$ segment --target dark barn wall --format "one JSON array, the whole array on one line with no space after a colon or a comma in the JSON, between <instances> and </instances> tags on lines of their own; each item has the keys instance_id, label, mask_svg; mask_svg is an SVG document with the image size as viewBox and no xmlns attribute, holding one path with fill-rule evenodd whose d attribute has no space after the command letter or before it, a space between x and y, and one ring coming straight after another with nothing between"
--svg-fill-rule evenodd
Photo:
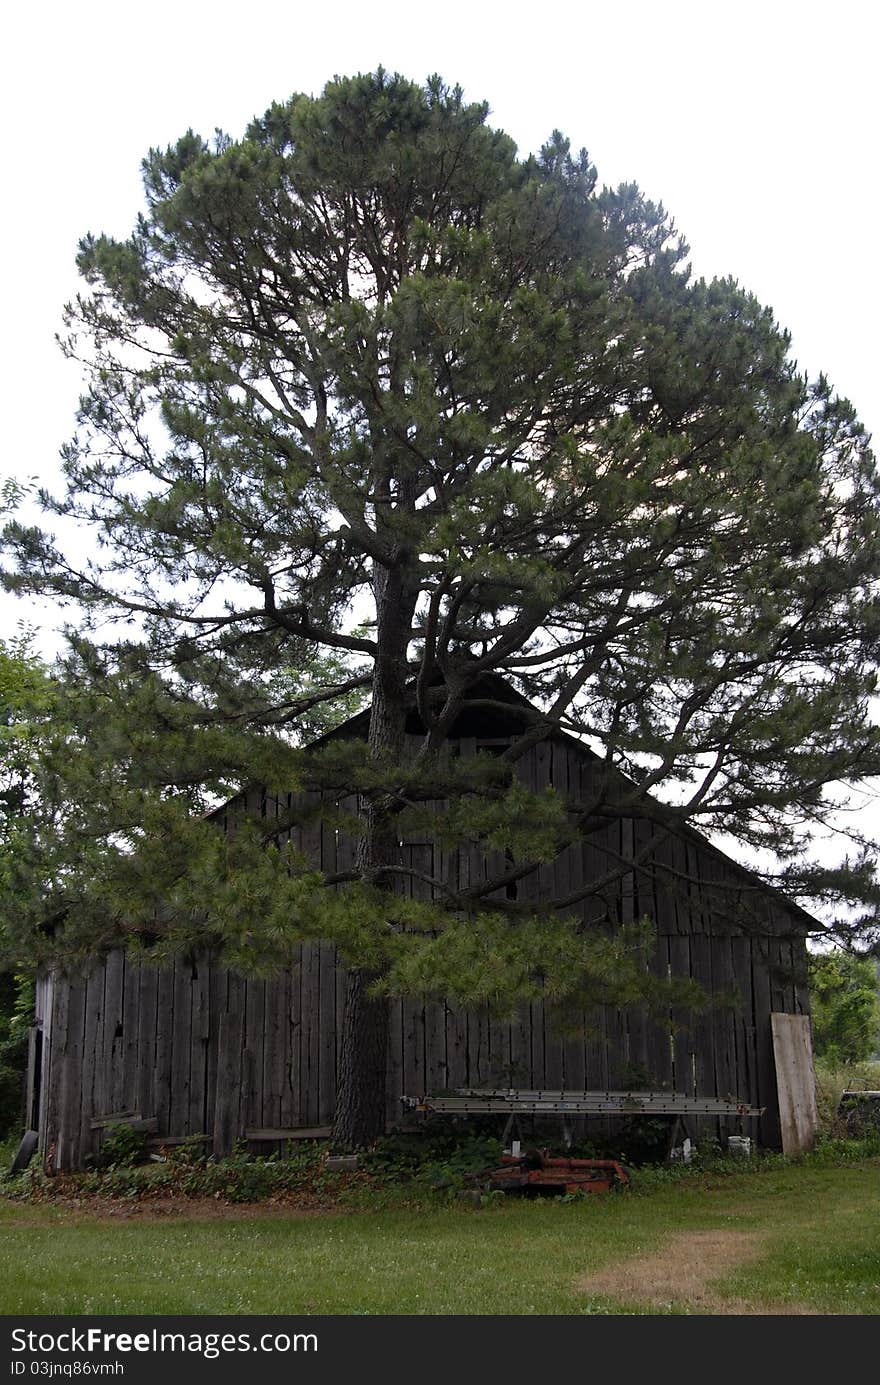
<instances>
[{"instance_id":1,"label":"dark barn wall","mask_svg":"<svg viewBox=\"0 0 880 1385\"><path fill-rule=\"evenodd\" d=\"M636 1009L626 1012L607 1006L576 1018L561 1035L538 1002L524 1006L512 1024L490 1013L410 1000L393 1003L388 1059L388 1121L398 1118L401 1096L464 1086L513 1085L530 1088L613 1089L637 1085L708 1097L734 1097L768 1109L751 1131L763 1146L778 1147L780 1139L770 1017L772 1011L808 1013L802 915L694 834L667 835L640 867L611 882L602 898L588 897L574 912L594 927L647 916L657 930L652 966L661 975L693 976L711 993L732 1001L672 1027ZM101 1144L99 1121L124 1112L154 1122L156 1136L204 1135L219 1153L250 1131L264 1132L254 1149L277 1150L266 1131L329 1125L333 1119L345 978L330 944L302 944L293 968L272 980L244 979L208 955L177 959L169 970L113 952L85 978L57 973L41 979L37 1018L43 1032L41 1146L56 1168L76 1168ZM518 885L522 899L560 895L611 871L620 856L645 843L653 828L644 821L620 817ZM588 802L597 763L570 740L540 743L525 760L520 771L534 789L550 783L572 800ZM444 854L428 839L403 843L400 860L429 875L453 872L462 884L504 863L474 849ZM328 872L345 869L353 858L353 842L326 825L293 832L294 841ZM256 792L248 795L248 810L279 816L290 804ZM496 744L465 737L459 742L463 756ZM406 888L430 889L417 880Z\"/></svg>"}]
</instances>

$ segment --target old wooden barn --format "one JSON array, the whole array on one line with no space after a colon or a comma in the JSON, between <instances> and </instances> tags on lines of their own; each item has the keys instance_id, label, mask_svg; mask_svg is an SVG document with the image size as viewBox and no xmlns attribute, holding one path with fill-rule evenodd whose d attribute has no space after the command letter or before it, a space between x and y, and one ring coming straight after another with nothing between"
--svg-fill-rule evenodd
<instances>
[{"instance_id":1,"label":"old wooden barn","mask_svg":"<svg viewBox=\"0 0 880 1385\"><path fill-rule=\"evenodd\" d=\"M813 920L690 829L670 832L636 868L624 871L606 890L576 906L593 927L647 916L657 934L652 966L660 973L693 977L726 1002L676 1025L649 1019L644 1011L603 1007L560 1034L538 1001L524 1006L513 1023L482 1010L408 999L394 1002L387 1059L387 1118L390 1125L400 1116L400 1097L450 1089L513 1086L532 1089L603 1090L640 1086L706 1098L733 1098L766 1109L744 1127L765 1148L781 1144L779 1089L773 1015L808 1015L805 934ZM108 1121L138 1120L157 1142L195 1137L219 1154L241 1138L263 1153L284 1149L284 1141L323 1131L333 1120L345 977L332 945L302 944L295 966L271 980L248 979L227 969L211 953L180 958L167 970L113 951L85 977L56 968L40 977L28 1079L28 1120L39 1132L41 1156L56 1169L75 1169L98 1148ZM556 896L607 874L609 861L632 858L653 832L647 820L626 816L613 820L518 885L522 898ZM551 784L573 801L589 802L600 764L583 744L560 733L533 747L518 766L532 788ZM503 748L522 727L511 695L511 713L466 710L455 729L454 748L462 756ZM354 842L326 826L293 830L294 841L329 873L353 862ZM214 815L223 828L241 807L272 816L286 814L291 803L255 789ZM465 882L496 865L487 853L462 849L441 864ZM437 848L427 835L401 844L402 859L433 875ZM363 714L334 734L362 734ZM792 1027L809 1035L806 1020Z\"/></svg>"}]
</instances>

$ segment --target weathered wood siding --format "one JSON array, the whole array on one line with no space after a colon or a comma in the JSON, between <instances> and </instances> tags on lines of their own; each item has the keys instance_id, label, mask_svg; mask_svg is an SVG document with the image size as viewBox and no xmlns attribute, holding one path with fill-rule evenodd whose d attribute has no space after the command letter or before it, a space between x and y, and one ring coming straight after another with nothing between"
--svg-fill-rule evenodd
<instances>
[{"instance_id":1,"label":"weathered wood siding","mask_svg":"<svg viewBox=\"0 0 880 1385\"><path fill-rule=\"evenodd\" d=\"M646 850L645 859L572 908L588 927L606 928L646 916L653 924L657 943L649 966L660 975L691 976L718 1002L705 1013L651 1018L644 1010L606 1007L569 1018L562 1031L538 1001L524 1006L513 1022L483 1010L406 1000L393 1003L387 1066L388 1122L398 1118L401 1096L464 1086L509 1085L548 1089L665 1088L695 1096L737 1098L768 1108L753 1134L766 1147L780 1144L770 1013L808 1013L803 922L794 908L692 833L655 838L647 821L621 816L517 885L519 899L559 896L613 873L621 858ZM166 970L114 952L86 977L57 972L40 980L37 1019L42 1032L41 1133L43 1153L58 1168L77 1168L102 1139L95 1122L123 1113L155 1120L160 1137L200 1136L219 1154L248 1132L330 1125L334 1110L345 977L332 945L303 943L291 969L270 981L236 976L209 954L179 958ZM560 740L537 745L520 770L533 789L550 783L573 801L589 803L597 765L572 742ZM422 838L401 844L402 860L428 876L455 873L463 885L504 863L474 849L448 853ZM343 870L353 859L354 842L325 825L293 830L293 839L327 871ZM285 812L289 802L251 794L247 809L273 815ZM459 753L474 754L482 745L464 738ZM431 888L417 880L404 886L421 894ZM263 1153L281 1146L263 1141Z\"/></svg>"}]
</instances>

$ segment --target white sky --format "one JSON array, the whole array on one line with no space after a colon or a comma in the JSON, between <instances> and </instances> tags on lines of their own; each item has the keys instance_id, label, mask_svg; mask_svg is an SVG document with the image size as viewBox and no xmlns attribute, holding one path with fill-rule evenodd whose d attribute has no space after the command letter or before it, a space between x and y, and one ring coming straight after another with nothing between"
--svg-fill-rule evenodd
<instances>
[{"instance_id":1,"label":"white sky","mask_svg":"<svg viewBox=\"0 0 880 1385\"><path fill-rule=\"evenodd\" d=\"M5 318L0 346L4 405L0 475L52 477L60 445L70 436L77 393L76 368L62 360L54 341L62 304L76 292L74 257L78 238L88 230L126 235L140 206L140 160L150 146L171 143L189 126L208 136L219 126L237 137L251 116L294 91L318 92L330 77L387 66L419 81L435 71L491 105L491 122L509 131L523 152L537 148L555 126L589 151L603 182L634 181L668 208L690 243L695 269L707 275L732 275L776 311L802 367L827 373L870 428L880 425L877 361L880 291L871 246L877 240L878 8L868 3L776 0L663 4L632 0L518 4L515 0L449 0L445 5L336 3L205 0L49 3L17 8L4 19L5 70L2 79L4 217L0 220ZM12 627L22 608L7 601L0 608L0 635ZM50 628L56 617L47 609L38 618Z\"/></svg>"},{"instance_id":2,"label":"white sky","mask_svg":"<svg viewBox=\"0 0 880 1385\"><path fill-rule=\"evenodd\" d=\"M291 3L153 0L145 7L86 0L19 9L4 21L6 61L2 84L4 217L1 226L5 305L1 380L6 399L0 476L51 475L61 442L70 434L77 391L76 368L62 361L54 341L62 304L77 290L73 260L78 239L87 229L126 235L140 206L140 160L150 146L168 144L190 126L209 136L217 125L238 136L251 116L295 90L318 92L329 77L386 66L419 80L435 71L491 105L493 123L507 129L523 151L536 148L555 125L588 150L604 182L634 181L672 212L700 273L732 275L774 309L803 368L826 371L871 428L880 424L876 349L880 294L870 246L877 238L878 9L867 3L772 0L756 3L559 3L548 5L451 0L444 6Z\"/></svg>"}]
</instances>

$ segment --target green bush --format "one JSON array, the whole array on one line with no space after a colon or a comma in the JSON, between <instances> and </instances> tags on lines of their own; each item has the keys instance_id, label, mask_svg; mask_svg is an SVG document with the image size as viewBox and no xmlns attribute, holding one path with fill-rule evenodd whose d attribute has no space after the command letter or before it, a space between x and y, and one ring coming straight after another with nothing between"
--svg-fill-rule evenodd
<instances>
[{"instance_id":1,"label":"green bush","mask_svg":"<svg viewBox=\"0 0 880 1385\"><path fill-rule=\"evenodd\" d=\"M499 1164L503 1149L502 1142L497 1136L479 1135L462 1136L460 1132L440 1129L410 1134L393 1134L380 1141L372 1151L361 1157L361 1166L370 1172L397 1179L414 1180L437 1189L460 1189L468 1185L482 1172Z\"/></svg>"},{"instance_id":2,"label":"green bush","mask_svg":"<svg viewBox=\"0 0 880 1385\"><path fill-rule=\"evenodd\" d=\"M145 1162L147 1155L146 1137L143 1132L124 1122L114 1122L106 1127L99 1152L90 1159L92 1167L103 1169L118 1168L128 1168Z\"/></svg>"},{"instance_id":3,"label":"green bush","mask_svg":"<svg viewBox=\"0 0 880 1385\"><path fill-rule=\"evenodd\" d=\"M301 1190L320 1192L340 1181L325 1170L325 1150L315 1144L299 1148L289 1159L250 1157L242 1147L227 1159L218 1160L206 1155L196 1146L173 1147L157 1162L138 1164L134 1144L126 1145L130 1127L116 1126L113 1132L113 1158L107 1157L106 1148L86 1173L49 1177L35 1167L6 1186L6 1195L23 1197L94 1196L131 1199L169 1196L196 1198L213 1197L232 1202L258 1202L279 1193ZM127 1136L117 1135L123 1129Z\"/></svg>"},{"instance_id":4,"label":"green bush","mask_svg":"<svg viewBox=\"0 0 880 1385\"><path fill-rule=\"evenodd\" d=\"M187 1197L217 1197L227 1201L244 1203L264 1200L275 1194L320 1185L329 1178L324 1169L324 1151L316 1144L302 1146L288 1158L251 1157L242 1143L230 1157L218 1160L210 1156L205 1157L198 1148L179 1147L169 1152L160 1177L162 1183L178 1189Z\"/></svg>"}]
</instances>

